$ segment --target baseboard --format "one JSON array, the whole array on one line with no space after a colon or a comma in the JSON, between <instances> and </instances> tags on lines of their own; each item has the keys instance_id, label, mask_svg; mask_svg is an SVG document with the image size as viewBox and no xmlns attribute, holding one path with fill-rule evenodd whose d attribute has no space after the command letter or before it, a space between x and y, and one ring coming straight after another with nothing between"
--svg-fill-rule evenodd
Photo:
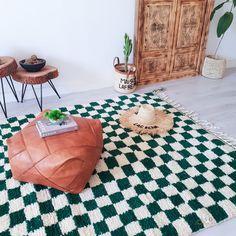
<instances>
[{"instance_id":1,"label":"baseboard","mask_svg":"<svg viewBox=\"0 0 236 236\"><path fill-rule=\"evenodd\" d=\"M5 93L6 101L7 103L14 102L16 101L14 96L6 84L5 89ZM49 85L48 87L43 88L43 97L46 98L44 97L56 96L56 95ZM36 99L35 98L34 94L30 86L28 86L27 89L24 100L32 99ZM21 89L17 88L16 89L19 100L21 97L21 93L22 93ZM40 96L40 90L37 85L36 87L35 85L35 90L38 96ZM63 91L63 88L61 88L58 86L57 85L57 89L60 95L62 95L61 91ZM2 97L2 95L0 98L1 101Z\"/></svg>"}]
</instances>

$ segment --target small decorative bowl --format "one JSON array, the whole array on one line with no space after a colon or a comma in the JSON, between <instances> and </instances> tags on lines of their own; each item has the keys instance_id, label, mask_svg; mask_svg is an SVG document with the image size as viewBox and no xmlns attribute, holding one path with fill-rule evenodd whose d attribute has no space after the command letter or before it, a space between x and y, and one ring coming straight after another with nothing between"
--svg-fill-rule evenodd
<instances>
[{"instance_id":1,"label":"small decorative bowl","mask_svg":"<svg viewBox=\"0 0 236 236\"><path fill-rule=\"evenodd\" d=\"M37 59L41 61L40 62L36 64L26 64L25 61L27 60L23 59L25 60L21 60L19 63L23 69L24 69L29 72L37 72L43 69L43 68L46 64L46 60L42 59Z\"/></svg>"}]
</instances>

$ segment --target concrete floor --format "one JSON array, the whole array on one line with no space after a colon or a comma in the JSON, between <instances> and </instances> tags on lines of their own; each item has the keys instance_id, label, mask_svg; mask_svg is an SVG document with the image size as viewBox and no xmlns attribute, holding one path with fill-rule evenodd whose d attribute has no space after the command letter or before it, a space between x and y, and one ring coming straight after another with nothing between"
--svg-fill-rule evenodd
<instances>
[{"instance_id":1,"label":"concrete floor","mask_svg":"<svg viewBox=\"0 0 236 236\"><path fill-rule=\"evenodd\" d=\"M211 80L200 76L192 78L187 78L176 80L168 81L157 84L139 87L135 93L142 93L151 91L158 88L163 87L167 89L166 93L172 98L183 105L188 109L197 112L200 118L207 120L222 128L224 132L225 132L232 136L236 137L236 68L228 70L224 79L220 80ZM121 95L116 92L111 87L102 89L85 92L63 95L60 101L52 92L53 96L44 98L43 104L44 108L56 108L65 106L69 106L77 104L83 104L98 100L101 100L107 98L111 98ZM35 99L28 100L25 100L23 104L14 102L7 104L8 112L9 117L22 115L30 113L38 113L39 109ZM3 113L0 110L0 119L4 119Z\"/></svg>"},{"instance_id":2,"label":"concrete floor","mask_svg":"<svg viewBox=\"0 0 236 236\"><path fill-rule=\"evenodd\" d=\"M212 80L204 78L200 76L192 78L187 78L164 82L158 84L139 87L136 92L139 93L148 92L158 88L163 87L167 89L166 93L172 98L183 105L188 109L197 112L200 118L209 121L217 126L222 128L222 130L231 136L236 138L236 69L229 69L226 74L225 78L221 80ZM44 98L44 108L54 108L79 104L89 103L90 102L107 98L112 98L120 95L111 88L103 89L66 95L62 96L62 99L58 100L56 96ZM212 228L205 230L196 234L198 236L212 236L210 235L219 236L223 235L226 236L235 236L236 219L232 219ZM17 116L32 113L38 113L39 111L35 100L31 99L32 100L26 100L23 104L11 103L7 104L9 116ZM0 112L0 119L4 119L2 112Z\"/></svg>"}]
</instances>

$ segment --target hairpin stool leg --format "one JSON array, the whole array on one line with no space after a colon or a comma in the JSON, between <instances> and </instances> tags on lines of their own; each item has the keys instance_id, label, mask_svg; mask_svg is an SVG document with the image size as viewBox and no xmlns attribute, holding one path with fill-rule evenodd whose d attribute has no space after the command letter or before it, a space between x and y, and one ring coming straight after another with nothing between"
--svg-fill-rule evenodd
<instances>
[{"instance_id":1,"label":"hairpin stool leg","mask_svg":"<svg viewBox=\"0 0 236 236\"><path fill-rule=\"evenodd\" d=\"M48 80L48 82L51 87L54 91L60 100L60 98L61 98L57 90L56 89L56 88L51 80Z\"/></svg>"},{"instance_id":2,"label":"hairpin stool leg","mask_svg":"<svg viewBox=\"0 0 236 236\"><path fill-rule=\"evenodd\" d=\"M19 101L15 87L13 82L12 79L11 75L7 76L5 78L11 90L17 101L18 103Z\"/></svg>"},{"instance_id":3,"label":"hairpin stool leg","mask_svg":"<svg viewBox=\"0 0 236 236\"><path fill-rule=\"evenodd\" d=\"M24 98L27 87L27 84L22 84L22 88L21 99L21 103L23 103Z\"/></svg>"},{"instance_id":4,"label":"hairpin stool leg","mask_svg":"<svg viewBox=\"0 0 236 236\"><path fill-rule=\"evenodd\" d=\"M35 90L33 85L31 85L33 91L37 102L41 112L42 110L43 105L42 94L42 84L40 84L40 98L38 97Z\"/></svg>"},{"instance_id":5,"label":"hairpin stool leg","mask_svg":"<svg viewBox=\"0 0 236 236\"><path fill-rule=\"evenodd\" d=\"M1 101L0 104L0 105L6 118L7 118L7 111L5 97L5 93L3 81L3 78L0 79L1 81L1 87L2 91L3 105Z\"/></svg>"}]
</instances>

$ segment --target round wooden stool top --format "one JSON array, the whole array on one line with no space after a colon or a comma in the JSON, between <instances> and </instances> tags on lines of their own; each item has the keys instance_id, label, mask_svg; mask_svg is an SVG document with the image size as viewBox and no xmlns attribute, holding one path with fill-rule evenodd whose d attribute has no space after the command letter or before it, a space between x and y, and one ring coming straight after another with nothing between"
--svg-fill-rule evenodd
<instances>
[{"instance_id":1,"label":"round wooden stool top","mask_svg":"<svg viewBox=\"0 0 236 236\"><path fill-rule=\"evenodd\" d=\"M50 80L57 78L59 74L58 69L52 66L45 66L41 71L37 72L28 72L22 68L18 68L16 72L12 74L14 80L25 84L40 84L48 82Z\"/></svg>"},{"instance_id":2,"label":"round wooden stool top","mask_svg":"<svg viewBox=\"0 0 236 236\"><path fill-rule=\"evenodd\" d=\"M0 78L2 78L8 76L12 74L16 71L17 67L17 64L14 58L10 57L0 57Z\"/></svg>"}]
</instances>

